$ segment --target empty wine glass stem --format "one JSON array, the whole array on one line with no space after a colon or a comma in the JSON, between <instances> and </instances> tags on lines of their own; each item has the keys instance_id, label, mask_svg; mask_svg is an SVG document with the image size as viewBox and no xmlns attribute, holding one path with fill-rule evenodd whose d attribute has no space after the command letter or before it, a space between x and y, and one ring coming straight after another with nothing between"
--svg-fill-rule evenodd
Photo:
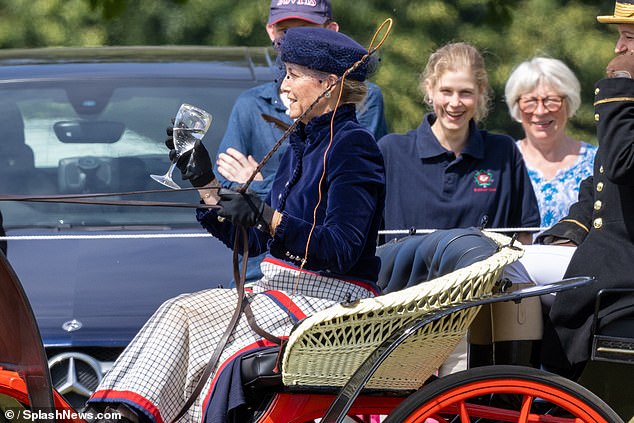
<instances>
[{"instance_id":1,"label":"empty wine glass stem","mask_svg":"<svg viewBox=\"0 0 634 423\"><path fill-rule=\"evenodd\" d=\"M172 176L174 169L176 166L176 162L172 162L167 172L166 173L167 178L171 180L172 180Z\"/></svg>"}]
</instances>

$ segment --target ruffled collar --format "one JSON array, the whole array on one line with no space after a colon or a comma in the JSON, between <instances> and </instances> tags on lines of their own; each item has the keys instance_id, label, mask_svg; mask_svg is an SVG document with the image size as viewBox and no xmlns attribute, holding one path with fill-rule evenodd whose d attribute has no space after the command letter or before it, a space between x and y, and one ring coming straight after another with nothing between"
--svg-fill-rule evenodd
<instances>
[{"instance_id":1,"label":"ruffled collar","mask_svg":"<svg viewBox=\"0 0 634 423\"><path fill-rule=\"evenodd\" d=\"M330 124L334 111L313 118L307 124L299 123L297 132L303 140L305 140L309 143L316 141L319 139L318 135L325 130L330 130ZM348 120L352 118L356 119L356 110L354 104L343 104L336 111L335 120L335 124L343 120Z\"/></svg>"}]
</instances>

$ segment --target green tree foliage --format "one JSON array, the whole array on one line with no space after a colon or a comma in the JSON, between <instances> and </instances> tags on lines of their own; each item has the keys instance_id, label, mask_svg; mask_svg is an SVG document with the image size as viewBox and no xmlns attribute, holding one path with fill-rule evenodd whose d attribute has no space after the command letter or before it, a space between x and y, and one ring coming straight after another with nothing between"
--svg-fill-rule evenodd
<instances>
[{"instance_id":1,"label":"green tree foliage","mask_svg":"<svg viewBox=\"0 0 634 423\"><path fill-rule=\"evenodd\" d=\"M381 67L373 79L382 87L386 102L386 110L392 131L401 132L417 127L426 110L418 86L420 73L430 53L443 44L453 41L465 41L476 45L485 55L494 97L491 113L484 124L488 129L521 136L521 127L509 117L503 97L505 81L515 65L535 55L545 55L561 59L573 69L581 81L583 105L569 127L573 136L595 143L592 103L594 82L602 77L604 67L612 56L616 32L612 25L597 24L595 17L599 14L612 14L614 0L332 0L336 19L344 31L366 46L379 26L387 17L394 20L392 32L379 52ZM267 0L0 0L0 46L4 48L17 47L159 44L266 45L270 42L264 30L269 4Z\"/></svg>"},{"instance_id":2,"label":"green tree foliage","mask_svg":"<svg viewBox=\"0 0 634 423\"><path fill-rule=\"evenodd\" d=\"M612 14L614 1L514 0L463 0L391 1L388 6L386 2L366 0L360 12L357 5L349 7L355 12L341 16L348 7L345 2L335 3L340 22L344 31L348 30L359 40L368 39L374 27L385 17L394 18L394 27L391 36L382 49L382 68L374 79L383 89L392 130L400 132L416 127L427 109L418 90L419 76L430 53L443 44L454 41L466 41L478 47L484 54L494 96L490 115L484 123L487 128L521 137L521 126L510 118L504 99L504 85L510 73L517 64L536 55L544 55L560 59L569 65L577 75L582 85L583 106L568 126L573 136L595 143L592 101L595 82L602 77L604 67L613 55L613 49L616 36L615 28L596 23L597 14Z\"/></svg>"}]
</instances>

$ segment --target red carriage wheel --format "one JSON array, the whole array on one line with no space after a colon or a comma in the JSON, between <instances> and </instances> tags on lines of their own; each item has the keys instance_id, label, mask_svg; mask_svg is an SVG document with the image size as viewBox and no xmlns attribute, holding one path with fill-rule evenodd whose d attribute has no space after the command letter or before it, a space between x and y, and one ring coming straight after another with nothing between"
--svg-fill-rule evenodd
<instances>
[{"instance_id":1,"label":"red carriage wheel","mask_svg":"<svg viewBox=\"0 0 634 423\"><path fill-rule=\"evenodd\" d=\"M583 387L565 378L532 368L515 366L486 366L472 369L441 378L425 386L410 396L389 415L384 423L427 423L438 422L442 423L455 422L465 423L476 422L511 422L520 423L537 422L560 423L622 423L621 419L611 408L595 395Z\"/></svg>"}]
</instances>

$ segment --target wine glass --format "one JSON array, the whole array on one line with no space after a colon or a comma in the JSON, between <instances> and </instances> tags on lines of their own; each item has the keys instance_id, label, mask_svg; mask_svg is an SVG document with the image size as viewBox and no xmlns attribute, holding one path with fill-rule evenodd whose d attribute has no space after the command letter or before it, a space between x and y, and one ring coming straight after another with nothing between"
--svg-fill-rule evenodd
<instances>
[{"instance_id":1,"label":"wine glass","mask_svg":"<svg viewBox=\"0 0 634 423\"><path fill-rule=\"evenodd\" d=\"M166 173L162 175L151 174L150 176L156 181L168 187L175 189L182 189L179 185L175 183L171 177L179 157L189 150L193 149L196 141L202 139L212 123L212 118L211 114L200 108L184 103L180 107L176 115L174 123L173 132L174 147L177 154Z\"/></svg>"}]
</instances>

